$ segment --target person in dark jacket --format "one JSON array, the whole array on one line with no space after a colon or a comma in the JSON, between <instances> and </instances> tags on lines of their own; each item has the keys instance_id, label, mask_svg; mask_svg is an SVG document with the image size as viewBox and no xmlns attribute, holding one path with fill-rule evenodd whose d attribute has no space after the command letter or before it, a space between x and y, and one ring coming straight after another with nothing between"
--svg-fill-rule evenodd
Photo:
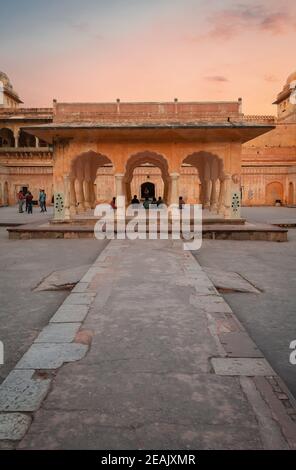
<instances>
[{"instance_id":1,"label":"person in dark jacket","mask_svg":"<svg viewBox=\"0 0 296 470\"><path fill-rule=\"evenodd\" d=\"M27 212L28 214L32 214L33 212L33 196L30 191L26 194L26 198Z\"/></svg>"},{"instance_id":2,"label":"person in dark jacket","mask_svg":"<svg viewBox=\"0 0 296 470\"><path fill-rule=\"evenodd\" d=\"M137 199L137 195L134 195L132 201L131 199L131 203L132 205L139 204L140 204L140 202L138 198Z\"/></svg>"}]
</instances>

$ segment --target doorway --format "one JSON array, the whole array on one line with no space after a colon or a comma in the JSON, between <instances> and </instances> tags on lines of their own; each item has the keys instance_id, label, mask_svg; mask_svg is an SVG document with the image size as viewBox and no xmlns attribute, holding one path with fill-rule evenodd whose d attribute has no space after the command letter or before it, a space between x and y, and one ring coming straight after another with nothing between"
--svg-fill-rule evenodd
<instances>
[{"instance_id":1,"label":"doorway","mask_svg":"<svg viewBox=\"0 0 296 470\"><path fill-rule=\"evenodd\" d=\"M141 185L141 198L144 199L147 197L150 199L155 197L155 186L153 183L149 182L146 182Z\"/></svg>"}]
</instances>

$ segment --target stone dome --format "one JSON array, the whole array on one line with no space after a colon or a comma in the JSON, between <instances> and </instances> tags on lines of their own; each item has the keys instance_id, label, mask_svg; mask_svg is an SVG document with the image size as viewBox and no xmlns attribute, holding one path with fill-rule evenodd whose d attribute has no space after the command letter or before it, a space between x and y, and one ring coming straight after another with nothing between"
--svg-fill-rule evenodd
<instances>
[{"instance_id":1,"label":"stone dome","mask_svg":"<svg viewBox=\"0 0 296 470\"><path fill-rule=\"evenodd\" d=\"M288 76L286 83L288 86L291 82L296 81L296 71L292 73Z\"/></svg>"},{"instance_id":2,"label":"stone dome","mask_svg":"<svg viewBox=\"0 0 296 470\"><path fill-rule=\"evenodd\" d=\"M12 89L13 88L9 78L5 73L0 71L0 80L3 84L6 87L10 89Z\"/></svg>"}]
</instances>

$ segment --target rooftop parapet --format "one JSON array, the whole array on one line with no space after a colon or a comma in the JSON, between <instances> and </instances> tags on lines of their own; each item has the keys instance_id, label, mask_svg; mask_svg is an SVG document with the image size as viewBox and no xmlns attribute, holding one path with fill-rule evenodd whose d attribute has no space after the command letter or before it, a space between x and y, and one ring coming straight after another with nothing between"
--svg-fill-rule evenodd
<instances>
[{"instance_id":1,"label":"rooftop parapet","mask_svg":"<svg viewBox=\"0 0 296 470\"><path fill-rule=\"evenodd\" d=\"M241 104L241 100L234 102L179 102L176 100L172 102L122 103L118 100L114 103L58 103L54 101L54 122L90 122L101 121L106 122L131 121L135 122L140 121L154 122L173 121L183 122L200 120L201 117L212 121L214 116L220 119L224 119L228 117L238 118L243 115L240 111Z\"/></svg>"}]
</instances>

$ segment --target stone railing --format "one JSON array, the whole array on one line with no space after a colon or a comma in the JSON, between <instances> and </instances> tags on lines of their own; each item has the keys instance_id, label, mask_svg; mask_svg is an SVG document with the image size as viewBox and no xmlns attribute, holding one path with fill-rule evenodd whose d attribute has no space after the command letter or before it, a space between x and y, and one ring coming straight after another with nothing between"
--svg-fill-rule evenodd
<instances>
[{"instance_id":1,"label":"stone railing","mask_svg":"<svg viewBox=\"0 0 296 470\"><path fill-rule=\"evenodd\" d=\"M53 120L57 125L62 124L67 124L80 125L87 124L94 125L97 123L103 123L111 126L117 123L138 125L136 124L162 124L166 123L171 124L192 124L201 122L212 123L223 123L231 125L231 124L252 123L270 125L275 125L275 116L246 115L234 113L222 114L213 114L209 113L205 114L177 113L178 114L168 113L165 115L150 113L130 112L112 113L105 114L97 112L95 113L77 113L74 115L64 116L65 120Z\"/></svg>"},{"instance_id":2,"label":"stone railing","mask_svg":"<svg viewBox=\"0 0 296 470\"><path fill-rule=\"evenodd\" d=\"M271 124L275 124L276 122L276 117L272 115L244 115L243 117L243 121L246 122L254 122L261 123L266 124L264 123Z\"/></svg>"},{"instance_id":3,"label":"stone railing","mask_svg":"<svg viewBox=\"0 0 296 470\"><path fill-rule=\"evenodd\" d=\"M53 113L53 109L51 108L10 108L0 107L0 118L7 116L12 117L10 116L15 116L18 118L22 117L27 118L31 117L32 118L41 119L39 118L48 119L52 119Z\"/></svg>"},{"instance_id":4,"label":"stone railing","mask_svg":"<svg viewBox=\"0 0 296 470\"><path fill-rule=\"evenodd\" d=\"M51 152L52 148L50 147L0 147L0 153L4 153L2 152L9 153L27 152L34 153L46 153Z\"/></svg>"}]
</instances>

